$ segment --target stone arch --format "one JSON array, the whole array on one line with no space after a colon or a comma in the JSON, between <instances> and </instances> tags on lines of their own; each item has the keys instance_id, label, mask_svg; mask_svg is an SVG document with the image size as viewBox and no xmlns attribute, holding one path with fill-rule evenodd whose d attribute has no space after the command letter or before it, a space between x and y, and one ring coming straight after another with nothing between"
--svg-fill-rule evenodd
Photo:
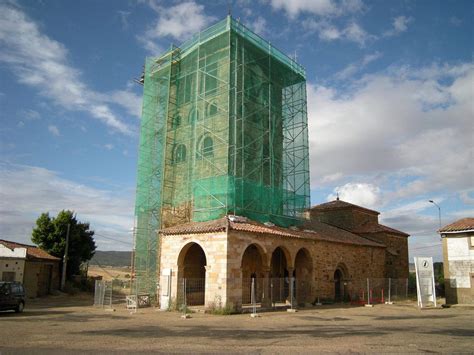
<instances>
[{"instance_id":1,"label":"stone arch","mask_svg":"<svg viewBox=\"0 0 474 355\"><path fill-rule=\"evenodd\" d=\"M211 117L217 114L219 109L218 108L217 103L217 99L212 99L214 100L209 101L206 106L206 117Z\"/></svg>"},{"instance_id":2,"label":"stone arch","mask_svg":"<svg viewBox=\"0 0 474 355\"><path fill-rule=\"evenodd\" d=\"M242 304L247 304L252 302L252 282L253 285L256 302L261 302L262 298L266 268L266 256L262 247L255 243L252 243L246 247L242 255L241 260L242 288Z\"/></svg>"},{"instance_id":3,"label":"stone arch","mask_svg":"<svg viewBox=\"0 0 474 355\"><path fill-rule=\"evenodd\" d=\"M346 298L347 292L346 282L349 278L349 273L347 267L344 263L339 263L336 267L334 273L333 279L334 283L334 300L337 302L342 302Z\"/></svg>"},{"instance_id":4,"label":"stone arch","mask_svg":"<svg viewBox=\"0 0 474 355\"><path fill-rule=\"evenodd\" d=\"M194 107L189 111L188 116L188 124L192 124L199 120L200 118L200 112L198 108Z\"/></svg>"},{"instance_id":5,"label":"stone arch","mask_svg":"<svg viewBox=\"0 0 474 355\"><path fill-rule=\"evenodd\" d=\"M293 277L293 271L291 266L292 260L290 254L287 249L282 246L277 246L273 251L270 258L270 269L272 293L272 298L274 302L286 302L289 295L289 286L290 278Z\"/></svg>"},{"instance_id":6,"label":"stone arch","mask_svg":"<svg viewBox=\"0 0 474 355\"><path fill-rule=\"evenodd\" d=\"M206 158L210 158L214 156L214 142L212 138L209 134L205 133L199 138L196 151L196 158L199 159Z\"/></svg>"},{"instance_id":7,"label":"stone arch","mask_svg":"<svg viewBox=\"0 0 474 355\"><path fill-rule=\"evenodd\" d=\"M311 255L309 251L305 248L300 248L297 253L295 257L294 267L295 277L295 293L298 304L311 303L311 286L313 271L313 263Z\"/></svg>"},{"instance_id":8,"label":"stone arch","mask_svg":"<svg viewBox=\"0 0 474 355\"><path fill-rule=\"evenodd\" d=\"M207 257L203 247L199 244L195 242L190 242L182 247L178 257L178 294L177 292L178 302L183 302L186 295L186 305L204 305L205 299L205 283L206 277ZM184 294L184 289L187 292Z\"/></svg>"},{"instance_id":9,"label":"stone arch","mask_svg":"<svg viewBox=\"0 0 474 355\"><path fill-rule=\"evenodd\" d=\"M183 144L176 144L173 149L172 158L172 163L175 164L177 164L186 161L186 146Z\"/></svg>"}]
</instances>

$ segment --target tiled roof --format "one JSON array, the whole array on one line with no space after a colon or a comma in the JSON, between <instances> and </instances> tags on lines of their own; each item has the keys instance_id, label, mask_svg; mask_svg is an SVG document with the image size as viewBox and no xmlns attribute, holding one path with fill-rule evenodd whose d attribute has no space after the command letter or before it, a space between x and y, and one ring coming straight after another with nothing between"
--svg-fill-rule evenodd
<instances>
[{"instance_id":1,"label":"tiled roof","mask_svg":"<svg viewBox=\"0 0 474 355\"><path fill-rule=\"evenodd\" d=\"M439 232L443 233L450 232L461 232L463 231L474 230L474 218L470 217L468 218L464 218L456 221L442 228L441 228Z\"/></svg>"},{"instance_id":2,"label":"tiled roof","mask_svg":"<svg viewBox=\"0 0 474 355\"><path fill-rule=\"evenodd\" d=\"M359 226L353 229L352 232L359 234L367 234L383 232L388 233L395 234L408 237L410 235L406 233L392 228L381 224L369 224L367 225Z\"/></svg>"},{"instance_id":3,"label":"tiled roof","mask_svg":"<svg viewBox=\"0 0 474 355\"><path fill-rule=\"evenodd\" d=\"M344 201L338 199L336 200L321 204L311 207L311 210L322 210L320 211L328 210L341 209L352 208L356 208L374 214L381 214L377 211L373 210Z\"/></svg>"},{"instance_id":4,"label":"tiled roof","mask_svg":"<svg viewBox=\"0 0 474 355\"><path fill-rule=\"evenodd\" d=\"M216 220L204 222L193 222L160 230L160 234L167 235L173 235L203 233L225 231L226 229L261 234L268 234L285 237L308 239L338 243L358 245L378 247L384 247L384 245L371 241L352 233L323 223L314 221L304 225L302 229L293 229L267 225L250 220L240 221L233 221L226 216Z\"/></svg>"},{"instance_id":5,"label":"tiled roof","mask_svg":"<svg viewBox=\"0 0 474 355\"><path fill-rule=\"evenodd\" d=\"M49 260L58 261L61 259L51 255L45 251L35 246L19 243L3 240L0 239L0 244L2 244L8 248L13 250L15 248L26 248L27 250L27 259L30 260Z\"/></svg>"}]
</instances>

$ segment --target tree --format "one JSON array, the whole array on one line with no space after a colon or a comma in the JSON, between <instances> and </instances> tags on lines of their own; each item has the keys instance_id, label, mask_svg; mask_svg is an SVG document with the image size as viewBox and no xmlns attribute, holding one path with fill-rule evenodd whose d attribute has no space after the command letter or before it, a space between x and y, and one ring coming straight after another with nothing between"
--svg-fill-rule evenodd
<instances>
[{"instance_id":1,"label":"tree","mask_svg":"<svg viewBox=\"0 0 474 355\"><path fill-rule=\"evenodd\" d=\"M77 220L73 211L63 210L55 217L50 217L48 213L42 213L36 222L36 226L32 232L32 241L41 248L52 255L62 259L64 254L66 244L67 226L69 223L70 227L69 240L68 259L66 275L69 280L72 275L80 274L80 265L93 257L96 247L93 237L94 231L90 230L90 223L84 223Z\"/></svg>"}]
</instances>

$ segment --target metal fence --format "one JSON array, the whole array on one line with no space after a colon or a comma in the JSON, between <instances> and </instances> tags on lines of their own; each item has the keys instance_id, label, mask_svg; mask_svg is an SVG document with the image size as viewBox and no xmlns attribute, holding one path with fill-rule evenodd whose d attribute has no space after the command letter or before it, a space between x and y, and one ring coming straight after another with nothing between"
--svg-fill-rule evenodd
<instances>
[{"instance_id":1,"label":"metal fence","mask_svg":"<svg viewBox=\"0 0 474 355\"><path fill-rule=\"evenodd\" d=\"M206 284L206 278L182 278L177 280L176 289L169 301L168 310L178 310L184 313L188 312L190 307L211 309L217 312L250 311L254 314L258 311L270 309L283 309L325 304L343 303L355 305L390 303L416 299L416 290L410 288L408 279L380 278L374 278L312 282L291 277L283 278L255 278L227 279L227 288L234 287L241 289L241 298L232 307L227 304L223 304L221 297L217 296L211 301L206 298L207 288L219 289L216 285ZM150 306L152 302L150 295L142 292L136 281L125 282L120 280L104 281L100 280L95 283L94 305L106 308L111 308L122 305L135 312L138 308Z\"/></svg>"},{"instance_id":2,"label":"metal fence","mask_svg":"<svg viewBox=\"0 0 474 355\"><path fill-rule=\"evenodd\" d=\"M113 308L122 305L127 305L128 308L140 308L136 305L140 302L135 301L138 299L136 289L136 284L131 281L125 281L117 279L114 279L109 281L99 280L95 280L94 306L106 308Z\"/></svg>"},{"instance_id":3,"label":"metal fence","mask_svg":"<svg viewBox=\"0 0 474 355\"><path fill-rule=\"evenodd\" d=\"M414 293L409 287L408 279L386 278L366 278L368 279L352 280L349 283L350 288L347 293L348 297L348 301L352 304L375 304L397 302L410 300L416 297L416 289Z\"/></svg>"}]
</instances>

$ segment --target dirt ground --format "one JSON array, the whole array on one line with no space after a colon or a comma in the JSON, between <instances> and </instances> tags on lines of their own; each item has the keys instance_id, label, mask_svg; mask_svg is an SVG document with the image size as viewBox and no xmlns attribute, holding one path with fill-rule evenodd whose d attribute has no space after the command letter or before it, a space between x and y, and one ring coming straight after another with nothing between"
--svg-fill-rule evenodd
<instances>
[{"instance_id":1,"label":"dirt ground","mask_svg":"<svg viewBox=\"0 0 474 355\"><path fill-rule=\"evenodd\" d=\"M119 279L129 281L131 272L130 267L112 267L106 266L104 267L92 265L88 269L88 276L94 277L101 276L103 280L108 281L115 279Z\"/></svg>"},{"instance_id":2,"label":"dirt ground","mask_svg":"<svg viewBox=\"0 0 474 355\"><path fill-rule=\"evenodd\" d=\"M138 352L191 353L313 353L328 352L347 353L351 352L374 353L433 353L474 352L474 309L464 308L418 310L415 304L393 305L377 305L372 308L361 307L329 306L301 310L296 313L280 312L263 313L260 318L251 318L248 314L225 316L194 313L190 319L181 319L180 313L160 311L154 308L140 309L135 315L120 307L114 312L92 307L92 295L65 296L61 295L30 301L23 314L0 312L0 354L18 353L22 352L55 354L70 353Z\"/></svg>"}]
</instances>

